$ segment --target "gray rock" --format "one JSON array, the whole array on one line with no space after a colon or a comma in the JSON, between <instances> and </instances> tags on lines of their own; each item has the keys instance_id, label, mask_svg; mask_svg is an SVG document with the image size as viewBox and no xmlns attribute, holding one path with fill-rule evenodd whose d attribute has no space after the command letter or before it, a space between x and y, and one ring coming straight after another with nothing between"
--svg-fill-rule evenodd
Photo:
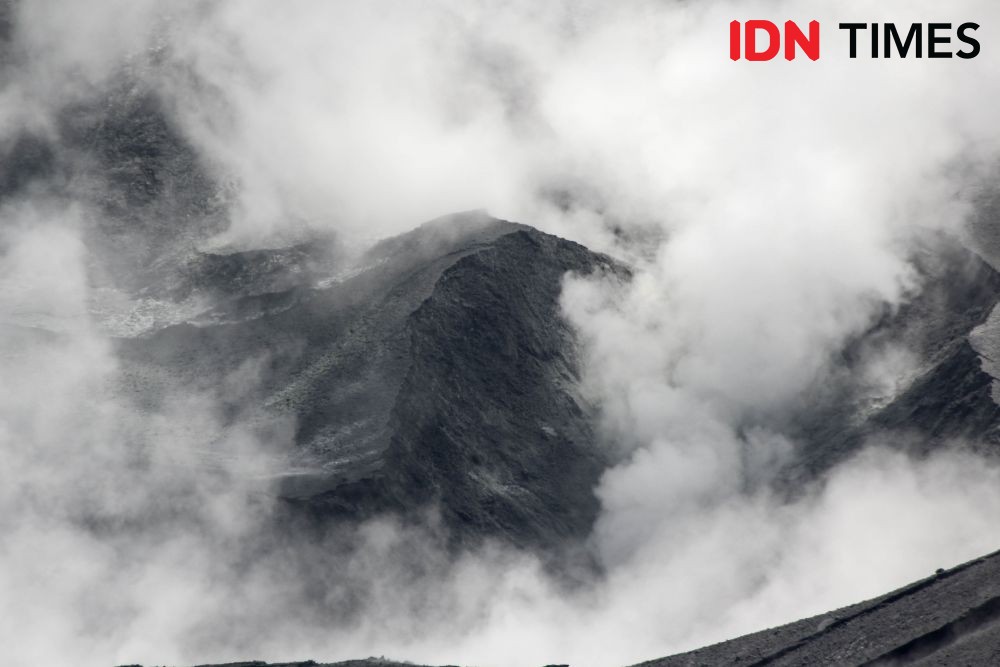
<instances>
[{"instance_id":1,"label":"gray rock","mask_svg":"<svg viewBox=\"0 0 1000 667\"><path fill-rule=\"evenodd\" d=\"M625 271L607 257L523 226L472 213L437 221L373 248L348 277L324 287L296 286L283 291L243 297L196 323L172 326L138 338L120 340L119 348L131 389L154 407L162 385L218 387L248 359L266 358L256 391L227 407L246 422L249 410L261 424L291 420L297 426L282 496L314 518L365 517L385 511L408 513L433 504L460 538L494 536L522 545L549 546L586 536L599 508L592 489L609 461L593 432L591 409L577 392L579 365L573 333L558 311L561 282L566 272Z\"/></svg>"}]
</instances>

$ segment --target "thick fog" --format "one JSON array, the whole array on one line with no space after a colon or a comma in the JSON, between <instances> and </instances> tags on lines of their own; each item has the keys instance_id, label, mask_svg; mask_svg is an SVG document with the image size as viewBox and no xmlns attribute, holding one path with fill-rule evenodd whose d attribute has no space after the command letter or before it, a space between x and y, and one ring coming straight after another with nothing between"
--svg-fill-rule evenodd
<instances>
[{"instance_id":1,"label":"thick fog","mask_svg":"<svg viewBox=\"0 0 1000 667\"><path fill-rule=\"evenodd\" d=\"M10 8L10 42L0 74L0 145L9 146L24 131L55 140L60 115L128 75L168 100L170 117L225 188L225 230L204 236L202 247L270 247L310 233L334 232L349 247L361 247L441 214L479 207L612 254L633 265L634 279L566 277L561 306L582 339L584 390L600 407L601 430L619 462L595 489L603 509L590 543L604 572L572 587L550 577L534 556L495 544L453 558L430 509L427 529L403 527L391 516L301 544L260 534L274 508L270 461L291 437L285 424L263 442L258 428L223 428L222 407L251 392L260 359L251 359L224 387L177 389L154 411L141 409L120 392L122 371L102 308L106 268L86 244L100 212L82 185L49 181L0 203L0 640L6 664L186 664L243 659L341 659L377 655L422 662L488 665L616 665L657 657L859 601L1000 547L1000 468L957 449L915 460L895 449L890 433L789 500L771 482L800 445L784 426L837 375L836 353L885 311L916 297L923 286L911 252L962 239L992 181L1000 139L994 111L1000 98L1000 8L993 2L653 2L388 2L196 2L24 0ZM974 60L850 60L838 22L978 22L982 53ZM822 22L822 59L761 63L729 61L728 22L747 18ZM857 379L877 401L897 392L924 362L914 350L872 349Z\"/></svg>"}]
</instances>

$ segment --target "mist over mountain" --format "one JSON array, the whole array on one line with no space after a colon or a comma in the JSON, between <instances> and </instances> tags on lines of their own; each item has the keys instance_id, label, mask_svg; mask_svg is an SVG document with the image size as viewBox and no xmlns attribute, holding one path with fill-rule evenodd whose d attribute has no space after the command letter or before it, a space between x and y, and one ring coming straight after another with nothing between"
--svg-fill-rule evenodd
<instances>
[{"instance_id":1,"label":"mist over mountain","mask_svg":"<svg viewBox=\"0 0 1000 667\"><path fill-rule=\"evenodd\" d=\"M984 53L969 64L888 62L850 70L831 62L752 69L732 65L719 39L736 9L728 2L527 3L275 3L0 0L0 452L0 640L5 664L202 664L265 659L276 664L627 665L654 658L653 664L976 664L995 652L994 553L1000 543L1000 431L996 163L994 5L970 0L944 8L889 2L878 10L941 20L981 18ZM871 7L818 4L814 12L825 23ZM754 6L767 15L793 8L772 0Z\"/></svg>"},{"instance_id":2,"label":"mist over mountain","mask_svg":"<svg viewBox=\"0 0 1000 667\"><path fill-rule=\"evenodd\" d=\"M454 536L502 537L517 545L550 545L587 536L599 508L592 491L610 458L594 435L593 410L578 394L579 366L573 332L559 315L560 280L568 272L623 271L607 258L525 227L471 213L429 223L406 235L376 245L353 265L315 283L306 271L292 272L293 259L279 251L222 256L241 265L238 276L275 264L302 279L299 285L260 294L241 293L188 323L177 324L119 343L126 384L140 403L155 409L165 385L218 387L255 359L254 392L224 407L233 422L295 424L285 466L273 472L282 478L281 496L321 520L329 516L369 517L388 510L403 514L437 504Z\"/></svg>"}]
</instances>

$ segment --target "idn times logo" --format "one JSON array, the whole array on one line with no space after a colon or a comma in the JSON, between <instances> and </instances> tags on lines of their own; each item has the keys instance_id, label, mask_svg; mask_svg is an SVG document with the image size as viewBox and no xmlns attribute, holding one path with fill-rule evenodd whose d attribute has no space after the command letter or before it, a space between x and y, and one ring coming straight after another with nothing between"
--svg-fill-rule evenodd
<instances>
[{"instance_id":1,"label":"idn times logo","mask_svg":"<svg viewBox=\"0 0 1000 667\"><path fill-rule=\"evenodd\" d=\"M869 57L873 59L884 58L974 58L980 54L981 46L975 35L980 26L972 21L955 26L951 23L913 23L902 29L894 23L838 23L838 30L848 34L848 58ZM730 23L730 58L735 61L744 58L749 61L770 61L783 51L785 60L794 60L799 51L813 61L819 60L821 53L821 27L818 21L810 21L805 32L793 21L786 21L781 28L770 20L749 20L743 23L735 20Z\"/></svg>"}]
</instances>

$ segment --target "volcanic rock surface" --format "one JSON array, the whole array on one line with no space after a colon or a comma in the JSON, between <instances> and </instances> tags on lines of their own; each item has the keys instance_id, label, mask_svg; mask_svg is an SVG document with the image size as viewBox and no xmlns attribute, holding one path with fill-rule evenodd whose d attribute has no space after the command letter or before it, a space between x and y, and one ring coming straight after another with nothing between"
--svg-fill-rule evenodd
<instances>
[{"instance_id":1,"label":"volcanic rock surface","mask_svg":"<svg viewBox=\"0 0 1000 667\"><path fill-rule=\"evenodd\" d=\"M191 321L119 341L128 386L144 404L155 408L162 388L177 386L221 387L251 360L259 360L253 391L231 405L232 420L261 424L290 423L294 429L282 496L317 517L364 517L388 510L404 513L434 503L456 535L504 537L519 545L552 545L587 534L599 508L592 490L608 461L593 432L591 409L577 392L580 370L573 333L559 313L560 284L566 272L624 271L608 258L530 228L474 213L445 218L378 245L343 274L324 282L240 295ZM249 275L271 258L258 254L210 260L234 275Z\"/></svg>"}]
</instances>

